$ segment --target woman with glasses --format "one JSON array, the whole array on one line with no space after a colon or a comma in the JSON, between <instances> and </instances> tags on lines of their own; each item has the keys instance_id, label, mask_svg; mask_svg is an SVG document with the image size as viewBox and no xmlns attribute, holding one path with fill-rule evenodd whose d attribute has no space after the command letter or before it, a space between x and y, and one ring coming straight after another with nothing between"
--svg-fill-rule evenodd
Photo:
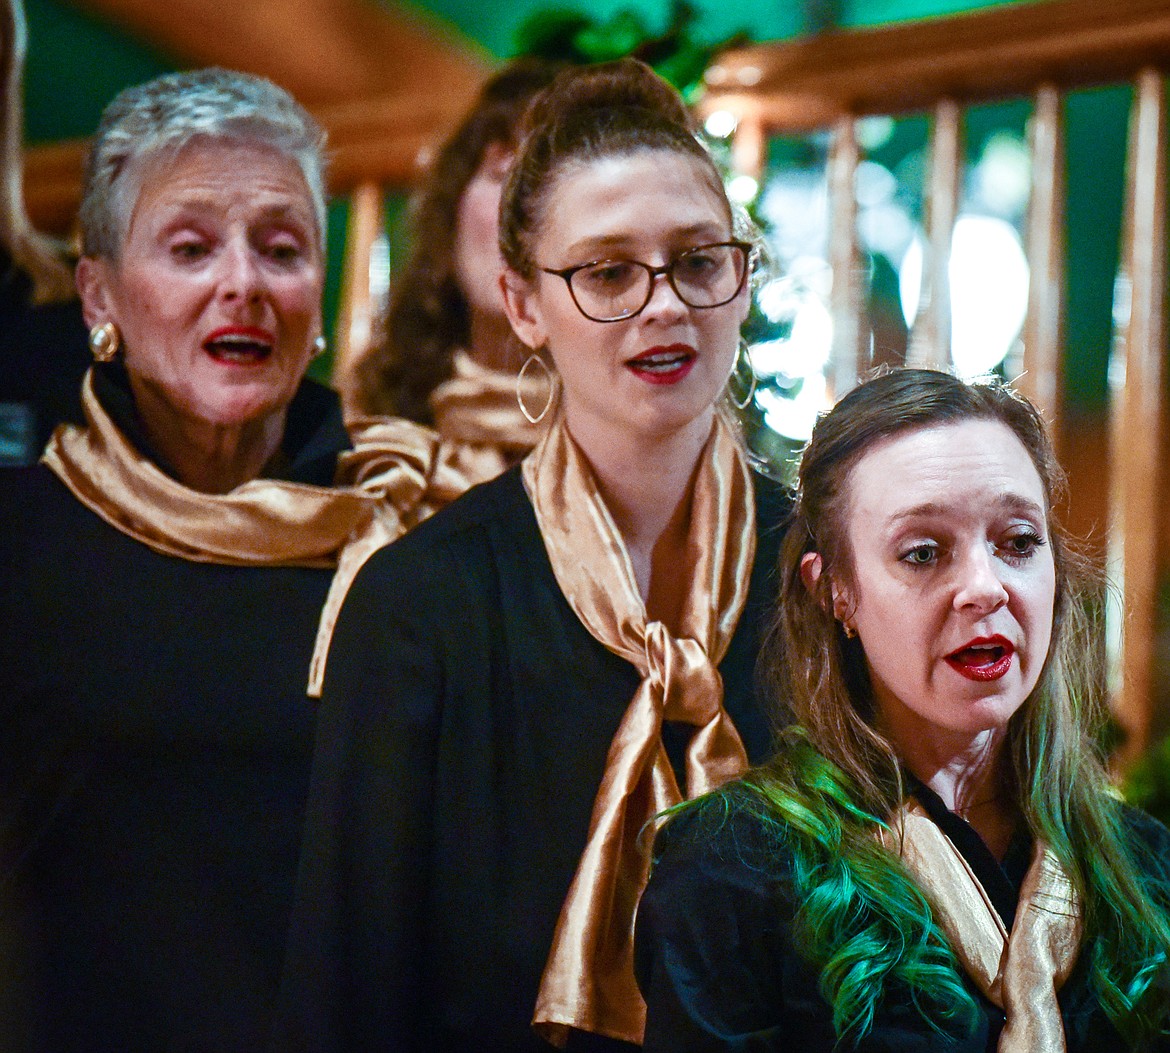
<instances>
[{"instance_id":1,"label":"woman with glasses","mask_svg":"<svg viewBox=\"0 0 1170 1053\"><path fill-rule=\"evenodd\" d=\"M564 73L533 104L500 207L504 298L514 331L532 351L529 373L552 361L560 388L530 413L552 417L546 436L521 465L479 488L370 561L353 585L336 629L324 694L310 814L277 1036L280 1050L505 1051L630 1048L641 1043L644 1011L632 972L632 920L649 864L642 828L658 811L726 781L769 752L770 734L755 696L754 669L788 494L750 470L725 402L748 306L751 253L716 171L676 93L641 63L625 61Z\"/></svg>"}]
</instances>

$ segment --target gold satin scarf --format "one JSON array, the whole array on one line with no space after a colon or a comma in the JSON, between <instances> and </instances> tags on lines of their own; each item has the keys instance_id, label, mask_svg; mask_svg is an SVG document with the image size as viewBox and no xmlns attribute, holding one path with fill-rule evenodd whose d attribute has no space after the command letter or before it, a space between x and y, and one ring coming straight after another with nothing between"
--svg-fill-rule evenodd
<instances>
[{"instance_id":1,"label":"gold satin scarf","mask_svg":"<svg viewBox=\"0 0 1170 1053\"><path fill-rule=\"evenodd\" d=\"M1056 857L1039 841L1035 846L1032 863L1023 883L1014 925L1010 933L964 858L916 800L910 799L895 816L890 829L901 834L901 858L930 901L935 915L959 961L981 992L1007 1016L998 1044L998 1053L1064 1053L1066 1044L1057 995L1076 963L1082 930L1080 899Z\"/></svg>"},{"instance_id":2,"label":"gold satin scarf","mask_svg":"<svg viewBox=\"0 0 1170 1053\"><path fill-rule=\"evenodd\" d=\"M486 481L496 477L531 450L547 429L547 424L532 425L521 413L517 400L517 374L488 368L475 362L467 352L460 350L453 358L454 375L433 390L430 400L436 428L444 443L452 447L451 462L471 483ZM526 376L520 383L520 389L531 411L543 406L549 394L547 379Z\"/></svg>"},{"instance_id":3,"label":"gold satin scarf","mask_svg":"<svg viewBox=\"0 0 1170 1053\"><path fill-rule=\"evenodd\" d=\"M523 476L558 584L576 615L598 642L636 667L643 678L613 739L594 807L586 846L563 906L541 983L533 1025L546 1039L563 1046L572 1028L641 1044L646 1012L633 975L633 919L649 870L649 848L639 836L647 821L683 799L660 737L664 718L696 727L686 752L687 796L699 795L742 773L748 765L744 747L723 705L723 686L717 667L727 649L746 601L756 542L754 499L750 470L730 426L718 416L696 472L685 566L690 584L676 637L659 621L649 622L624 542L600 494L591 469L559 416L543 441L523 463Z\"/></svg>"},{"instance_id":4,"label":"gold satin scarf","mask_svg":"<svg viewBox=\"0 0 1170 1053\"><path fill-rule=\"evenodd\" d=\"M329 642L346 591L367 557L459 494L467 484L442 458L438 437L423 427L395 418L368 418L348 423L354 448L339 457L335 488L261 478L247 482L223 495L194 491L167 475L126 439L93 393L92 375L86 375L81 398L88 426L60 425L51 438L41 459L81 502L115 528L160 553L196 562L246 566L298 566L336 569L321 615L309 677L309 695L319 696Z\"/></svg>"}]
</instances>

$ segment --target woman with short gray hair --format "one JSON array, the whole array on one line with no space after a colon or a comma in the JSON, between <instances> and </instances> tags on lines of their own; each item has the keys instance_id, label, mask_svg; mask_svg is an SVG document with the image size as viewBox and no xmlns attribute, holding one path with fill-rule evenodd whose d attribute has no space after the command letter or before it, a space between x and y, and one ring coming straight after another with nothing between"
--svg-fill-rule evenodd
<instances>
[{"instance_id":1,"label":"woman with short gray hair","mask_svg":"<svg viewBox=\"0 0 1170 1053\"><path fill-rule=\"evenodd\" d=\"M39 466L0 472L0 634L18 661L0 662L0 875L15 904L21 985L7 990L5 1048L72 1051L255 1050L264 1046L277 985L296 869L315 720L314 700L334 617L348 583L367 555L462 489L461 479L442 465L432 432L388 418L344 429L336 394L304 377L321 345L325 207L321 129L286 92L261 79L218 69L165 76L119 95L102 118L86 175L78 281L95 362L82 391L87 424L57 429Z\"/></svg>"}]
</instances>

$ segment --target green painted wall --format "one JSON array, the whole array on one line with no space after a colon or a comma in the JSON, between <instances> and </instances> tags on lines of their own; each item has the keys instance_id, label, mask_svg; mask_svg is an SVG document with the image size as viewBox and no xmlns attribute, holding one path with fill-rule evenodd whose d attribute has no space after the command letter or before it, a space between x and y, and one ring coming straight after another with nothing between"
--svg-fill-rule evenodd
<instances>
[{"instance_id":1,"label":"green painted wall","mask_svg":"<svg viewBox=\"0 0 1170 1053\"><path fill-rule=\"evenodd\" d=\"M809 31L819 20L831 14L839 24L847 26L868 25L947 14L1002 4L1009 0L740 0L733 4L712 0L691 0L699 21L699 35L706 41L718 41L744 30L755 40L786 39ZM445 19L499 57L513 55L515 30L534 12L550 8L583 10L599 21L605 21L621 10L636 10L655 31L665 27L671 8L671 0L593 0L589 3L560 0L517 0L507 3L484 4L482 0L430 0L417 6Z\"/></svg>"}]
</instances>

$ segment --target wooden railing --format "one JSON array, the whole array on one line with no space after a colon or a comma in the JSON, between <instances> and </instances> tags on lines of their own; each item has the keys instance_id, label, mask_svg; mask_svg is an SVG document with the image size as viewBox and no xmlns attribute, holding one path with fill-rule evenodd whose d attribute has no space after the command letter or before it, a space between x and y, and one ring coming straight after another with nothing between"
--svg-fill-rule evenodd
<instances>
[{"instance_id":1,"label":"wooden railing","mask_svg":"<svg viewBox=\"0 0 1170 1053\"><path fill-rule=\"evenodd\" d=\"M1096 436L1064 436L1062 455L1079 468L1071 474L1074 504L1103 506L1110 573L1121 593L1124 624L1112 702L1126 737L1121 759L1134 759L1166 721L1155 698L1158 583L1165 568L1166 530L1160 505L1165 453L1166 108L1163 70L1170 62L1170 5L1163 0L1040 0L964 15L876 29L835 31L795 42L749 47L726 53L708 72L704 111L730 110L738 120L732 163L748 174L759 174L768 136L829 130L833 143L829 161L831 309L835 324L829 386L839 397L868 365L866 335L862 332L853 180L859 161L855 122L867 115L925 112L931 115L930 170L925 190L927 258L922 306L911 330L907 360L922 365L949 366L951 322L947 270L961 184L963 112L973 104L1024 96L1032 100L1031 149L1033 184L1026 239L1031 278L1020 387L1039 405L1059 436L1063 413L1066 235L1063 100L1072 89L1111 82L1133 85L1121 272L1118 276L1115 335L1110 364L1109 425ZM1071 446L1094 442L1091 452Z\"/></svg>"}]
</instances>

